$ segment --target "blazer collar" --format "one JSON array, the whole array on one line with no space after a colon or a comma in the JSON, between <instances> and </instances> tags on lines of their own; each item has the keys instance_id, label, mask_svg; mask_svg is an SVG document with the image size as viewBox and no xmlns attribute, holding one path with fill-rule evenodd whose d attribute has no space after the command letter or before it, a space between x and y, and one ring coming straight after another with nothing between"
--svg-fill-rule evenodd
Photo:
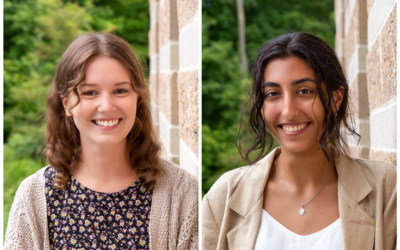
<instances>
[{"instance_id":1,"label":"blazer collar","mask_svg":"<svg viewBox=\"0 0 400 250\"><path fill-rule=\"evenodd\" d=\"M263 196L264 191L272 163L277 155L279 155L281 151L280 148L276 148L270 153L265 157L255 164L250 166L241 179L234 193L228 202L228 206L237 213L242 216L245 217L249 212L257 203Z\"/></svg>"},{"instance_id":2,"label":"blazer collar","mask_svg":"<svg viewBox=\"0 0 400 250\"><path fill-rule=\"evenodd\" d=\"M344 188L348 193L356 202L360 202L363 199L372 191L372 187L370 185L360 164L355 160L350 158L343 154L340 154L338 158L335 159L335 164L339 179Z\"/></svg>"}]
</instances>

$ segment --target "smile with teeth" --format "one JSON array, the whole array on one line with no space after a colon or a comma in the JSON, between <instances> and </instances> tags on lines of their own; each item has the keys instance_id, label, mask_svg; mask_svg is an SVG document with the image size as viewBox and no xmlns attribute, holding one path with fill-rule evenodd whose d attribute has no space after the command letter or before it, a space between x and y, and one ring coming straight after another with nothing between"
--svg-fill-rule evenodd
<instances>
[{"instance_id":1,"label":"smile with teeth","mask_svg":"<svg viewBox=\"0 0 400 250\"><path fill-rule=\"evenodd\" d=\"M114 120L110 120L106 121L102 120L94 120L94 124L95 123L100 126L107 127L111 127L117 125L119 123L120 119L116 119Z\"/></svg>"},{"instance_id":2,"label":"smile with teeth","mask_svg":"<svg viewBox=\"0 0 400 250\"><path fill-rule=\"evenodd\" d=\"M293 124L287 125L289 124L281 125L280 126L281 128L288 132L296 132L302 130L306 127L307 127L308 123L302 123L300 124Z\"/></svg>"}]
</instances>

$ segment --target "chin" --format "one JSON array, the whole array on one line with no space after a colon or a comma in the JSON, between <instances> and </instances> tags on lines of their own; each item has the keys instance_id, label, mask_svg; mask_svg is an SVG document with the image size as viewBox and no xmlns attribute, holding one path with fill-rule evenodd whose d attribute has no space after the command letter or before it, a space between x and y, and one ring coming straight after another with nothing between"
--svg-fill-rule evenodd
<instances>
[{"instance_id":1,"label":"chin","mask_svg":"<svg viewBox=\"0 0 400 250\"><path fill-rule=\"evenodd\" d=\"M297 142L293 143L284 143L280 144L282 149L289 152L294 153L300 153L309 151L313 149L318 149L319 146L319 144L317 148L314 143L314 145L308 145L303 142Z\"/></svg>"},{"instance_id":2,"label":"chin","mask_svg":"<svg viewBox=\"0 0 400 250\"><path fill-rule=\"evenodd\" d=\"M107 146L105 147L117 146L117 145L122 143L126 143L126 137L122 138L117 138L113 137L115 138L103 138L95 140L94 143L98 145L99 146Z\"/></svg>"}]
</instances>

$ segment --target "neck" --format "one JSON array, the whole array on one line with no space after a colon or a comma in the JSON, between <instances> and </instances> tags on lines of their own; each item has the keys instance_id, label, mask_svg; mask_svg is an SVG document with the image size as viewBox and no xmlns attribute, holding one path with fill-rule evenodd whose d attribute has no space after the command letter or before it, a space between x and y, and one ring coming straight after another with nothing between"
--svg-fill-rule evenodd
<instances>
[{"instance_id":1,"label":"neck","mask_svg":"<svg viewBox=\"0 0 400 250\"><path fill-rule=\"evenodd\" d=\"M82 141L81 145L82 151L81 149L80 161L76 163L77 165L72 174L81 184L96 191L105 192L116 192L124 189L138 179L139 173L131 165L128 157L126 153L127 142L125 140L118 144L110 146L98 145L99 144L94 145L87 142Z\"/></svg>"},{"instance_id":2,"label":"neck","mask_svg":"<svg viewBox=\"0 0 400 250\"><path fill-rule=\"evenodd\" d=\"M293 185L301 192L307 189L320 187L330 176L334 167L333 159L328 162L328 160L321 149L311 149L305 152L297 153L290 152L282 148L281 153L276 159L276 162L278 169L279 178L283 183Z\"/></svg>"}]
</instances>

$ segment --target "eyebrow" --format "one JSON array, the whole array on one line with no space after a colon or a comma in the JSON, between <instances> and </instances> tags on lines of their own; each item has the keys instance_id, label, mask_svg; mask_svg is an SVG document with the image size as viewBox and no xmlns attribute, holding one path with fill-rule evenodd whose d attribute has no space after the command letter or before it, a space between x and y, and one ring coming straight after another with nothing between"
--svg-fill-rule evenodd
<instances>
[{"instance_id":1,"label":"eyebrow","mask_svg":"<svg viewBox=\"0 0 400 250\"><path fill-rule=\"evenodd\" d=\"M304 77L304 78L299 79L292 82L291 85L293 86L297 85L301 83L310 81L316 83L317 85L317 81L308 77ZM280 88L281 86L280 84L273 82L267 81L269 82L265 82L262 86L262 90L263 89L266 87L276 87Z\"/></svg>"},{"instance_id":2,"label":"eyebrow","mask_svg":"<svg viewBox=\"0 0 400 250\"><path fill-rule=\"evenodd\" d=\"M96 86L99 84L93 83L83 83L78 86L80 88L85 87ZM128 82L124 81L125 82L121 82L114 85L115 86L123 85L128 84L130 85L132 83Z\"/></svg>"}]
</instances>

